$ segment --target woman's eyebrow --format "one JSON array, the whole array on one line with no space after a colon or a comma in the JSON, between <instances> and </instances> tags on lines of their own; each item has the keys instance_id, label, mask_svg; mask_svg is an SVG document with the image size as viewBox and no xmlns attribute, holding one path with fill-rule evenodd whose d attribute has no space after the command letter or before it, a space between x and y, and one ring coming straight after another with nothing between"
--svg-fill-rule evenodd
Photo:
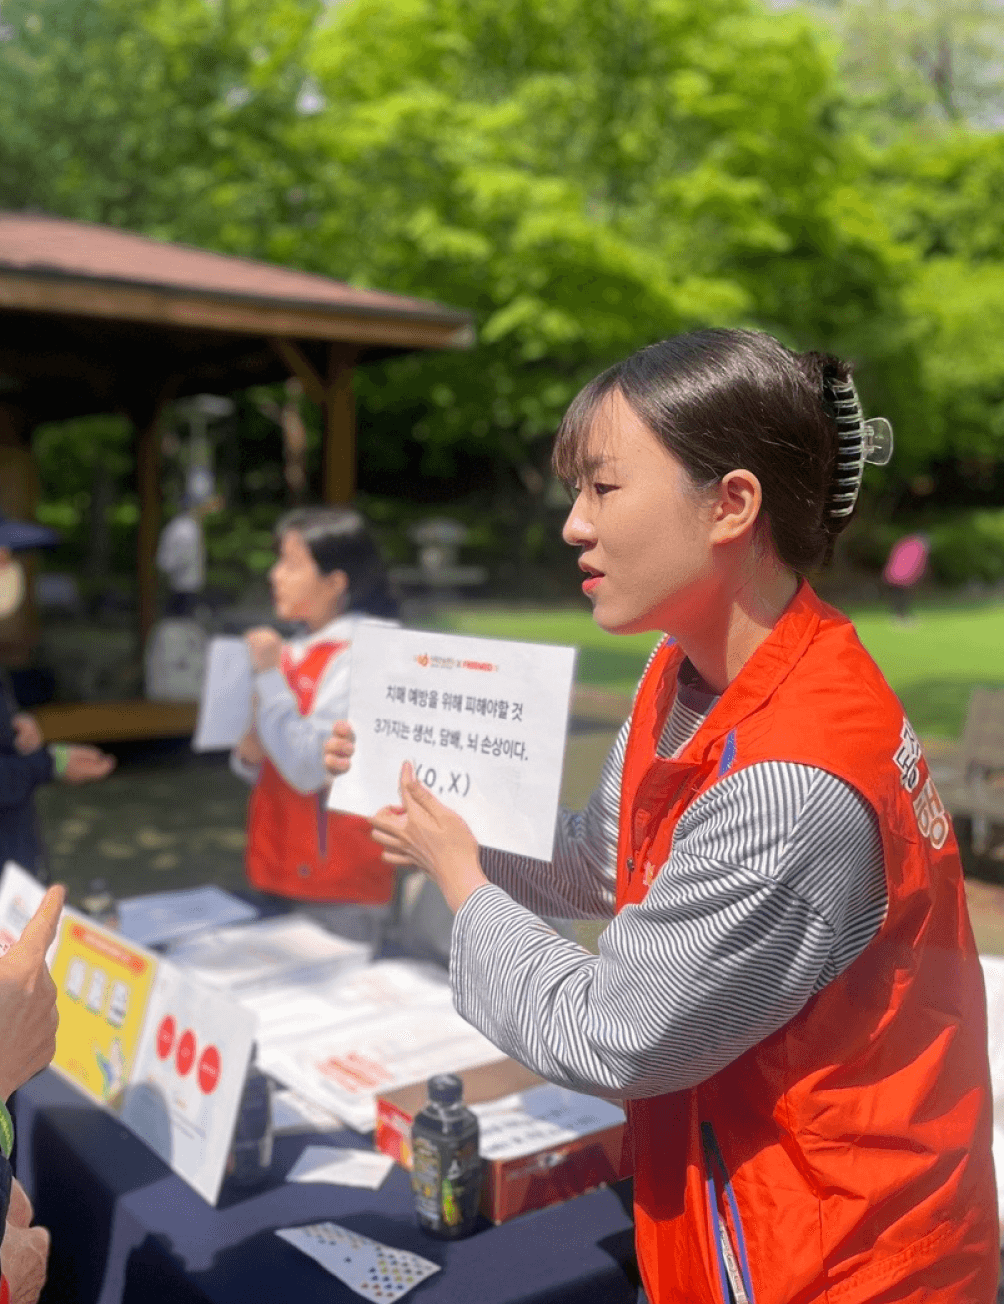
<instances>
[{"instance_id":1,"label":"woman's eyebrow","mask_svg":"<svg viewBox=\"0 0 1004 1304\"><path fill-rule=\"evenodd\" d=\"M581 476L587 478L594 476L600 471L613 465L611 459L603 454L584 457L579 463L578 468Z\"/></svg>"}]
</instances>

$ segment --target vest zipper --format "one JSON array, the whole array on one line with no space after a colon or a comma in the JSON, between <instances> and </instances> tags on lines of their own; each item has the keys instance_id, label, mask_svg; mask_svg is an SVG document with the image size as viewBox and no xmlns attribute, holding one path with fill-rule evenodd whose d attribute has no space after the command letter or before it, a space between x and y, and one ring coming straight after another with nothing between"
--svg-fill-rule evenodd
<instances>
[{"instance_id":1,"label":"vest zipper","mask_svg":"<svg viewBox=\"0 0 1004 1304\"><path fill-rule=\"evenodd\" d=\"M756 1304L750 1277L746 1248L738 1206L712 1125L702 1121L701 1129L706 1171L706 1188L716 1254L720 1287L725 1304ZM722 1190L732 1218L737 1246L732 1246L726 1221L719 1216L716 1172L722 1184Z\"/></svg>"}]
</instances>

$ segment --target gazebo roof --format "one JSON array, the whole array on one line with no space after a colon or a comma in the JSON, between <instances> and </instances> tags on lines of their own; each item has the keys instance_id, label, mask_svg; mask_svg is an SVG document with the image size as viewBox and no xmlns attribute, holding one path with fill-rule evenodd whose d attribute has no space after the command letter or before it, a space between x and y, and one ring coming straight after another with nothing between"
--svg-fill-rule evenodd
<instances>
[{"instance_id":1,"label":"gazebo roof","mask_svg":"<svg viewBox=\"0 0 1004 1304\"><path fill-rule=\"evenodd\" d=\"M420 299L360 288L323 276L170 243L108 227L33 214L0 212L0 400L31 408L35 421L104 410L122 398L117 389L168 375L177 377L174 393L224 392L285 377L289 369L273 341L294 341L322 376L330 344L352 346L361 360L403 350L470 347L473 336L470 314Z\"/></svg>"}]
</instances>

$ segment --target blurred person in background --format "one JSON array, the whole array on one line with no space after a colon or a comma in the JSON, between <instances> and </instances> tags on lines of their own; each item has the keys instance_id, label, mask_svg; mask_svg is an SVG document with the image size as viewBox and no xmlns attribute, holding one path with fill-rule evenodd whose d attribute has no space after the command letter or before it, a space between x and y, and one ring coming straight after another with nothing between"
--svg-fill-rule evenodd
<instances>
[{"instance_id":1,"label":"blurred person in background","mask_svg":"<svg viewBox=\"0 0 1004 1304\"><path fill-rule=\"evenodd\" d=\"M197 467L188 474L181 511L168 522L161 532L156 555L156 566L165 575L169 592L164 612L167 617L183 619L192 617L205 586L206 572L206 554L203 522L207 516L223 509L223 500L216 491L214 477L207 468Z\"/></svg>"},{"instance_id":2,"label":"blurred person in background","mask_svg":"<svg viewBox=\"0 0 1004 1304\"><path fill-rule=\"evenodd\" d=\"M114 769L115 759L92 746L55 743L45 747L41 729L33 716L20 710L8 674L0 668L0 867L11 859L45 882L47 875L43 845L38 832L34 806L35 788L54 779L72 783L83 783L103 779ZM55 532L33 523L0 518L0 617L10 616L21 606L26 594L25 576L17 554L28 550L54 546L59 541Z\"/></svg>"},{"instance_id":3,"label":"blurred person in background","mask_svg":"<svg viewBox=\"0 0 1004 1304\"><path fill-rule=\"evenodd\" d=\"M231 754L232 769L254 786L249 805L246 865L250 884L266 893L298 902L334 931L365 941L374 941L393 894L393 870L382 861L364 818L326 810L329 782L322 751L334 723L347 713L352 641L359 622L376 618L396 624L397 609L378 550L360 513L344 506L295 509L280 519L276 528L278 558L269 573L275 612L279 620L302 623L304 634L285 643L271 626L254 629L245 634L255 678L255 707L252 727Z\"/></svg>"},{"instance_id":4,"label":"blurred person in background","mask_svg":"<svg viewBox=\"0 0 1004 1304\"><path fill-rule=\"evenodd\" d=\"M913 589L923 577L927 568L930 549L930 539L925 533L915 533L900 539L893 545L883 570L883 579L886 586L894 616L901 622L906 623L912 619L911 600Z\"/></svg>"}]
</instances>

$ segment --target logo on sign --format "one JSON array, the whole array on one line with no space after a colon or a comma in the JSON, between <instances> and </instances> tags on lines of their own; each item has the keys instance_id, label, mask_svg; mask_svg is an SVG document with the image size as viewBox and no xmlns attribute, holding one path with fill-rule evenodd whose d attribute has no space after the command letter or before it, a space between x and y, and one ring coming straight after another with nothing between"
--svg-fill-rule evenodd
<instances>
[{"instance_id":1,"label":"logo on sign","mask_svg":"<svg viewBox=\"0 0 1004 1304\"><path fill-rule=\"evenodd\" d=\"M199 1059L197 1074L198 1085L204 1094L211 1094L218 1084L221 1072L221 1062L219 1052L215 1046L211 1045L204 1049Z\"/></svg>"},{"instance_id":2,"label":"logo on sign","mask_svg":"<svg viewBox=\"0 0 1004 1304\"><path fill-rule=\"evenodd\" d=\"M176 1032L176 1024L172 1016L167 1015L162 1020L158 1028L156 1044L157 1053L160 1059L166 1060L173 1049Z\"/></svg>"},{"instance_id":3,"label":"logo on sign","mask_svg":"<svg viewBox=\"0 0 1004 1304\"><path fill-rule=\"evenodd\" d=\"M194 1033L189 1029L183 1033L178 1043L175 1063L179 1075L183 1077L191 1070L195 1058L196 1042Z\"/></svg>"}]
</instances>

